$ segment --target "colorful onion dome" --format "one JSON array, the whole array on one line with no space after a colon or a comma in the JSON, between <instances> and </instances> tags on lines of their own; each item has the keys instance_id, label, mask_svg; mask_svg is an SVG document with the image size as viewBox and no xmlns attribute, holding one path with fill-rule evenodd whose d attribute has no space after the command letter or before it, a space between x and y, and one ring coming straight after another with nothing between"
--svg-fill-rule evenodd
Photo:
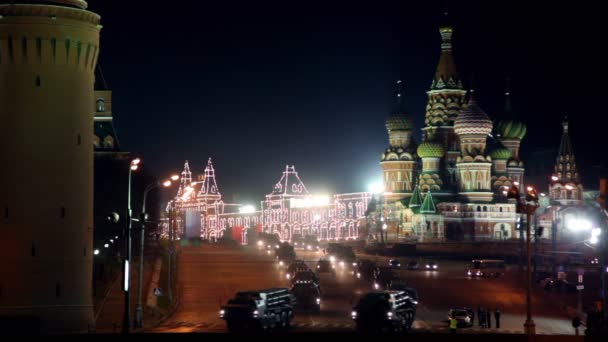
<instances>
[{"instance_id":1,"label":"colorful onion dome","mask_svg":"<svg viewBox=\"0 0 608 342\"><path fill-rule=\"evenodd\" d=\"M511 158L512 154L511 150L503 146L497 146L491 150L490 153L491 158L495 160L507 160Z\"/></svg>"},{"instance_id":2,"label":"colorful onion dome","mask_svg":"<svg viewBox=\"0 0 608 342\"><path fill-rule=\"evenodd\" d=\"M445 149L442 143L432 141L425 141L418 146L417 153L420 158L442 158L445 154Z\"/></svg>"},{"instance_id":3,"label":"colorful onion dome","mask_svg":"<svg viewBox=\"0 0 608 342\"><path fill-rule=\"evenodd\" d=\"M497 127L497 131L503 139L517 139L521 140L525 137L527 130L527 126L523 122L516 120L503 120L498 123Z\"/></svg>"},{"instance_id":4,"label":"colorful onion dome","mask_svg":"<svg viewBox=\"0 0 608 342\"><path fill-rule=\"evenodd\" d=\"M386 121L386 127L389 132L392 131L401 130L408 131L412 130L413 124L411 120L402 115L398 114L394 114L389 117Z\"/></svg>"},{"instance_id":5,"label":"colorful onion dome","mask_svg":"<svg viewBox=\"0 0 608 342\"><path fill-rule=\"evenodd\" d=\"M479 106L472 96L466 108L456 117L454 124L454 130L457 135L487 135L491 133L492 129L492 122L484 111Z\"/></svg>"}]
</instances>

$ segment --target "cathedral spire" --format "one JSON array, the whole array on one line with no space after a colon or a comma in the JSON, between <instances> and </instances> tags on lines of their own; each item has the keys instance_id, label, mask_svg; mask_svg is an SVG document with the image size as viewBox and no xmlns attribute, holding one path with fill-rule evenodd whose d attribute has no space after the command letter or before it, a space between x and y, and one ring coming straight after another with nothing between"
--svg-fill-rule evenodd
<instances>
[{"instance_id":1,"label":"cathedral spire","mask_svg":"<svg viewBox=\"0 0 608 342\"><path fill-rule=\"evenodd\" d=\"M189 163L186 159L184 166L184 168L181 174L180 181L180 185L177 193L177 197L181 197L184 193L186 189L186 188L190 186L192 182L192 175L189 167Z\"/></svg>"},{"instance_id":2,"label":"cathedral spire","mask_svg":"<svg viewBox=\"0 0 608 342\"><path fill-rule=\"evenodd\" d=\"M200 199L213 200L217 200L221 198L221 195L218 188L215 177L215 171L212 162L211 158L209 158L207 164L205 168L204 173L203 183L197 197Z\"/></svg>"},{"instance_id":3,"label":"cathedral spire","mask_svg":"<svg viewBox=\"0 0 608 342\"><path fill-rule=\"evenodd\" d=\"M457 71L452 52L452 37L454 29L448 22L448 14L446 10L443 22L439 29L442 41L441 46L441 53L438 65L436 70L434 79L431 85L431 90L440 89L458 89L462 91L463 87Z\"/></svg>"},{"instance_id":4,"label":"cathedral spire","mask_svg":"<svg viewBox=\"0 0 608 342\"><path fill-rule=\"evenodd\" d=\"M574 153L569 135L569 125L567 115L562 123L563 131L555 167L555 176L563 183L579 183L579 178Z\"/></svg>"},{"instance_id":5,"label":"cathedral spire","mask_svg":"<svg viewBox=\"0 0 608 342\"><path fill-rule=\"evenodd\" d=\"M505 85L505 99L504 110L505 118L507 117L511 117L512 115L512 109L510 91L510 78L506 76Z\"/></svg>"}]
</instances>

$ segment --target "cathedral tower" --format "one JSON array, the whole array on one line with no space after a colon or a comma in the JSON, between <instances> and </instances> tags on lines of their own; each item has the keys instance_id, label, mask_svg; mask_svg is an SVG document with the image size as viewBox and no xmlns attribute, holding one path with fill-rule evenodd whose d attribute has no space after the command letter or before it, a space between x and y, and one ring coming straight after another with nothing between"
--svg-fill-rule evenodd
<instances>
[{"instance_id":1,"label":"cathedral tower","mask_svg":"<svg viewBox=\"0 0 608 342\"><path fill-rule=\"evenodd\" d=\"M382 155L381 162L384 178L384 191L393 193L390 199L398 199L406 197L406 193L411 193L414 187L417 167L416 154L415 155L416 148L415 144L412 140L412 122L405 110L401 81L397 81L396 101L395 106L390 116L386 121L386 126L389 137L389 146Z\"/></svg>"},{"instance_id":2,"label":"cathedral tower","mask_svg":"<svg viewBox=\"0 0 608 342\"><path fill-rule=\"evenodd\" d=\"M461 155L457 160L457 167L459 178L459 193L463 200L470 202L488 202L492 200L491 174L492 160L486 153L486 146L487 138L492 130L492 123L485 112L479 106L472 95L466 109L459 114L454 123L454 129L460 142Z\"/></svg>"},{"instance_id":3,"label":"cathedral tower","mask_svg":"<svg viewBox=\"0 0 608 342\"><path fill-rule=\"evenodd\" d=\"M87 2L80 0L13 0L0 2L0 119L2 123L0 137L0 163L2 170L0 181L0 205L2 209L1 226L3 246L0 250L4 276L0 279L0 320L7 321L17 317L30 317L39 322L42 332L85 331L93 325L92 287L93 229L93 161L94 73L99 53L100 16L86 10Z\"/></svg>"},{"instance_id":4,"label":"cathedral tower","mask_svg":"<svg viewBox=\"0 0 608 342\"><path fill-rule=\"evenodd\" d=\"M445 169L443 177L453 188L456 184L456 160L460 154L458 150L458 144L457 137L454 132L454 121L460 112L466 105L465 100L466 92L463 87L462 82L458 74L452 51L452 41L453 27L445 22L439 29L442 41L440 58L437 67L428 95L425 117L424 139L430 138L432 134L434 141L442 143L445 151Z\"/></svg>"},{"instance_id":5,"label":"cathedral tower","mask_svg":"<svg viewBox=\"0 0 608 342\"><path fill-rule=\"evenodd\" d=\"M583 187L580 181L574 153L569 135L569 125L566 117L562 123L563 131L555 166L549 189L550 193L550 199L557 202L562 205L577 205L583 203Z\"/></svg>"}]
</instances>

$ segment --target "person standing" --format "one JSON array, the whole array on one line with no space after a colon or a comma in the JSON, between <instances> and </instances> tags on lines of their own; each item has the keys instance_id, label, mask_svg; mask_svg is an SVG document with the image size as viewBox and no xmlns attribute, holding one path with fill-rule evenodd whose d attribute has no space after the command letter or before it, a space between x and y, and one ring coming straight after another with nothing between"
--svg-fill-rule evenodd
<instances>
[{"instance_id":1,"label":"person standing","mask_svg":"<svg viewBox=\"0 0 608 342\"><path fill-rule=\"evenodd\" d=\"M486 318L487 324L487 328L491 328L492 327L491 322L492 321L491 318L492 318L491 315L491 309L488 309L486 312Z\"/></svg>"},{"instance_id":2,"label":"person standing","mask_svg":"<svg viewBox=\"0 0 608 342\"><path fill-rule=\"evenodd\" d=\"M449 321L450 327L450 329L451 333L455 334L457 329L457 321L454 316L453 314L450 318L450 323Z\"/></svg>"},{"instance_id":3,"label":"person standing","mask_svg":"<svg viewBox=\"0 0 608 342\"><path fill-rule=\"evenodd\" d=\"M499 309L497 308L496 307L494 314L495 318L496 328L499 329L500 327L500 317L501 313Z\"/></svg>"}]
</instances>

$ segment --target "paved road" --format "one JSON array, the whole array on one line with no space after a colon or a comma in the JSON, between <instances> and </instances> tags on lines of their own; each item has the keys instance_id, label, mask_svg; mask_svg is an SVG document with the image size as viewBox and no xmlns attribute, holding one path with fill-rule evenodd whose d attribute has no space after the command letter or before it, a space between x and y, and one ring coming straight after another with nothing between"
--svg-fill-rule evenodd
<instances>
[{"instance_id":1,"label":"paved road","mask_svg":"<svg viewBox=\"0 0 608 342\"><path fill-rule=\"evenodd\" d=\"M272 287L287 287L288 283L283 269L264 251L246 248L231 248L214 245L205 245L200 248L187 247L183 249L179 274L181 290L181 301L177 312L160 326L151 330L157 332L226 332L225 322L218 317L220 305L226 302L236 291L251 290ZM465 264L461 262L445 261L439 263L439 271L399 271L400 276L418 290L420 302L414 328L418 331L446 331L447 323L443 322L450 306L459 306L499 308L503 313L501 319L501 329L492 328L491 332L522 333L525 316L525 293L522 288L523 282L517 272L509 271L506 277L495 279L469 279L465 273ZM350 313L359 296L371 290L370 284L355 280L348 271L338 271L336 275L321 274L322 299L320 314L297 312L293 324L293 331L352 331L354 327ZM544 301L539 297L534 300L535 309L534 316L538 333L555 334L574 334L569 318L564 316L559 306ZM298 258L305 259L311 267L323 255L319 252L298 252ZM491 331L477 327L461 330L473 333ZM369 257L380 265L389 263L387 258Z\"/></svg>"}]
</instances>

